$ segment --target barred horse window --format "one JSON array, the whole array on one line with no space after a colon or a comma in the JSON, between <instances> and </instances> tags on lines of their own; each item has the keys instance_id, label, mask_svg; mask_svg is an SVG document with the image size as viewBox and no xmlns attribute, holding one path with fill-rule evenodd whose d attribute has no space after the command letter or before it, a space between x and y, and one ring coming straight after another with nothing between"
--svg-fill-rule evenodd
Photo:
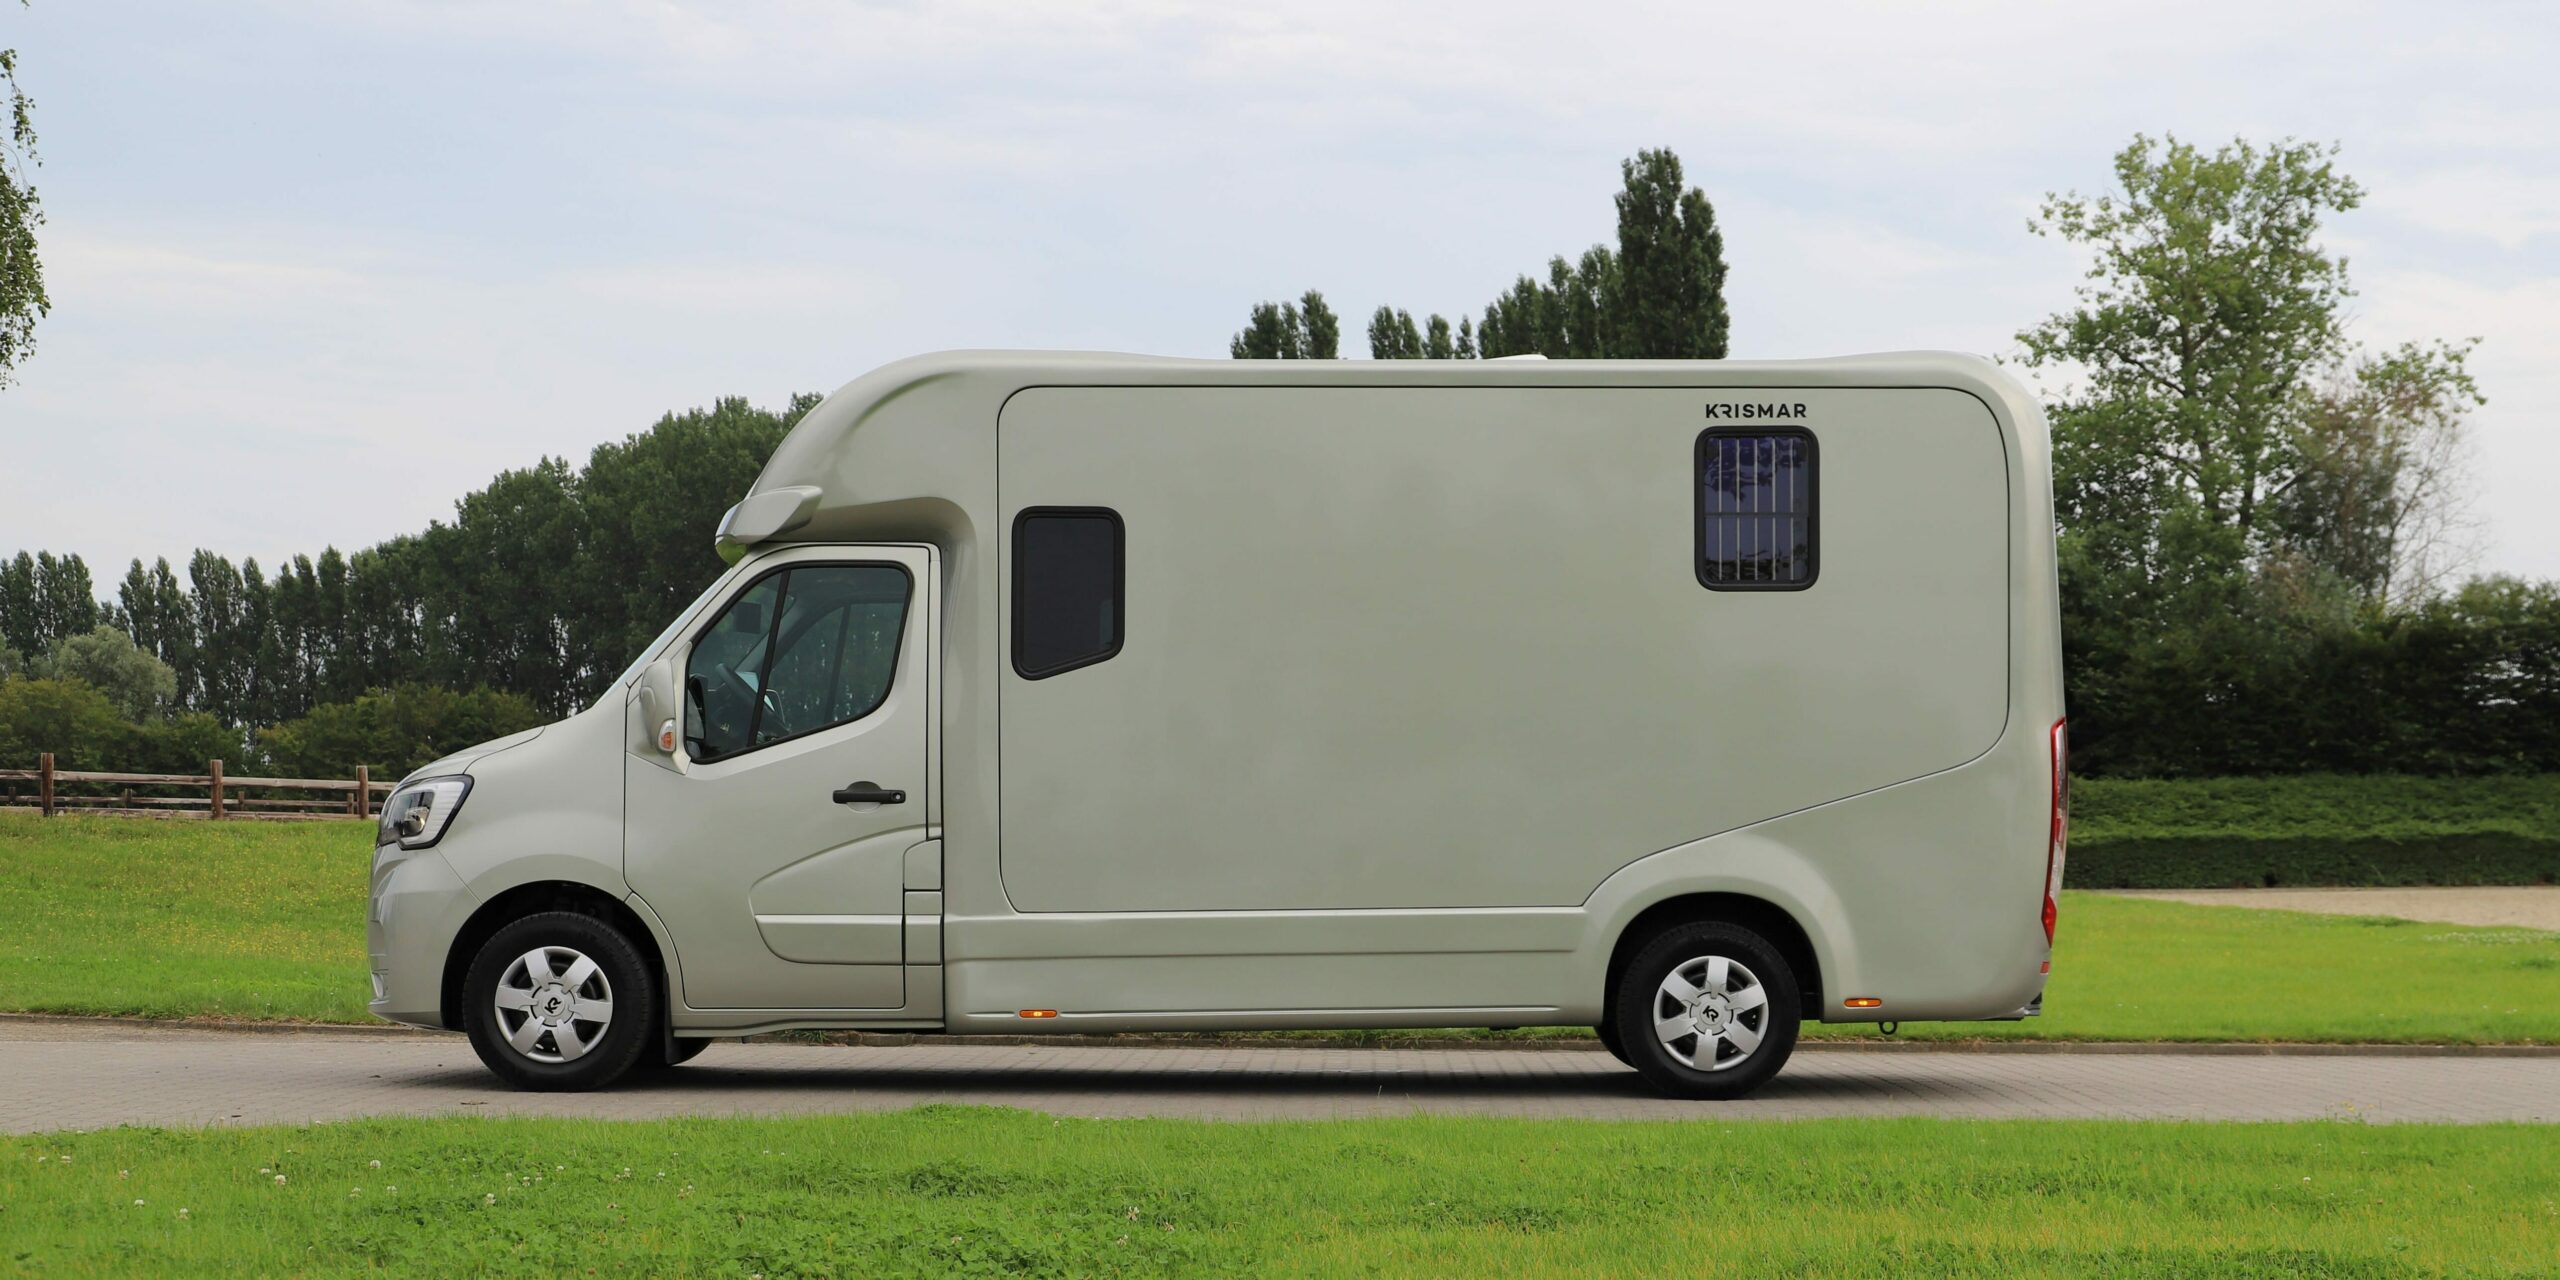
<instances>
[{"instance_id":1,"label":"barred horse window","mask_svg":"<svg viewBox=\"0 0 2560 1280\"><path fill-rule=\"evenodd\" d=\"M1697 467L1698 498L1697 573L1704 587L1722 590L1784 590L1810 587L1816 574L1816 452L1813 437L1804 431L1746 428L1710 430L1699 437Z\"/></svg>"}]
</instances>

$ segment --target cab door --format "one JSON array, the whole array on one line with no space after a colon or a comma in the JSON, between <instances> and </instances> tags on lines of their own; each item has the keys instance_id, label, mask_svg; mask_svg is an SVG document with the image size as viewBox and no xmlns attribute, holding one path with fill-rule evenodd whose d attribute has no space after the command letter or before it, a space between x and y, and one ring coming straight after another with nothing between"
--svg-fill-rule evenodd
<instances>
[{"instance_id":1,"label":"cab door","mask_svg":"<svg viewBox=\"0 0 2560 1280\"><path fill-rule=\"evenodd\" d=\"M672 752L657 750L657 726L639 726L625 764L625 873L630 885L666 925L677 953L672 966L684 1006L695 1009L898 1009L907 1005L903 868L907 850L929 837L928 769L932 736L934 552L926 546L799 547L766 557L735 578L728 594L664 658L681 711L679 741ZM635 698L630 715L661 717L668 708Z\"/></svg>"}]
</instances>

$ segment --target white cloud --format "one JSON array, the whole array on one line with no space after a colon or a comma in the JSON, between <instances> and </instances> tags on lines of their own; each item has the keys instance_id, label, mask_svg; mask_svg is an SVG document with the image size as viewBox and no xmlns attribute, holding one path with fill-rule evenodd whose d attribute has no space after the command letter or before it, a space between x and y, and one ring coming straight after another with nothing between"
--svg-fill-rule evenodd
<instances>
[{"instance_id":1,"label":"white cloud","mask_svg":"<svg viewBox=\"0 0 2560 1280\"><path fill-rule=\"evenodd\" d=\"M2523 248L2536 237L2560 234L2560 172L2520 172L2514 167L2476 165L2373 180L2370 208L2410 223L2446 234L2483 237L2510 251ZM2560 167L2560 137L2544 162Z\"/></svg>"}]
</instances>

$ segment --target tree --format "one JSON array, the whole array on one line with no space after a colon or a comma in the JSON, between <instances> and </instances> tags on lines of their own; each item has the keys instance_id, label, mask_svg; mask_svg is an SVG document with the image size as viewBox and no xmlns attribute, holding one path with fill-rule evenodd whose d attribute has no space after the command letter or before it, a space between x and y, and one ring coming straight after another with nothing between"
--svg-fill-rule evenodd
<instances>
[{"instance_id":1,"label":"tree","mask_svg":"<svg viewBox=\"0 0 2560 1280\"><path fill-rule=\"evenodd\" d=\"M193 672L181 669L182 680L192 675L192 685L182 683L181 696L191 708L209 711L230 724L247 724L250 667L255 651L254 640L248 634L243 582L239 570L226 558L199 548L190 559L188 571L197 630Z\"/></svg>"},{"instance_id":2,"label":"tree","mask_svg":"<svg viewBox=\"0 0 2560 1280\"><path fill-rule=\"evenodd\" d=\"M1234 336L1229 346L1232 359L1332 359L1338 357L1339 321L1318 290L1308 290L1297 303L1259 303L1251 310L1248 327Z\"/></svg>"},{"instance_id":3,"label":"tree","mask_svg":"<svg viewBox=\"0 0 2560 1280\"><path fill-rule=\"evenodd\" d=\"M87 632L98 624L99 614L92 577L83 560L76 553L58 557L40 551L35 558L34 569L38 632L42 643L50 644L67 637Z\"/></svg>"},{"instance_id":4,"label":"tree","mask_svg":"<svg viewBox=\"0 0 2560 1280\"><path fill-rule=\"evenodd\" d=\"M2277 497L2272 536L2348 585L2368 605L2386 609L2438 594L2472 560L2477 526L2468 516L2465 431L2467 411L2484 402L2466 366L2472 343L2407 344L2334 371L2313 389L2295 445L2300 468Z\"/></svg>"},{"instance_id":5,"label":"tree","mask_svg":"<svg viewBox=\"0 0 2560 1280\"><path fill-rule=\"evenodd\" d=\"M22 550L14 557L0 564L0 644L24 654L40 653L49 637L42 634L38 582L34 556Z\"/></svg>"},{"instance_id":6,"label":"tree","mask_svg":"<svg viewBox=\"0 0 2560 1280\"><path fill-rule=\"evenodd\" d=\"M1304 344L1303 321L1294 305L1265 302L1256 305L1250 313L1248 327L1231 338L1230 353L1233 359L1288 359L1302 357Z\"/></svg>"},{"instance_id":7,"label":"tree","mask_svg":"<svg viewBox=\"0 0 2560 1280\"><path fill-rule=\"evenodd\" d=\"M1340 327L1339 319L1326 303L1321 293L1310 289L1302 296L1300 304L1305 334L1305 354L1308 359L1338 359Z\"/></svg>"},{"instance_id":8,"label":"tree","mask_svg":"<svg viewBox=\"0 0 2560 1280\"><path fill-rule=\"evenodd\" d=\"M136 558L119 586L117 610L124 626L139 648L164 662L177 673L181 702L185 702L193 685L196 620L191 598L181 589L167 559L159 557L148 572Z\"/></svg>"},{"instance_id":9,"label":"tree","mask_svg":"<svg viewBox=\"0 0 2560 1280\"><path fill-rule=\"evenodd\" d=\"M33 666L33 674L43 678L81 681L102 693L124 719L139 723L161 720L172 710L176 695L176 675L166 664L138 648L125 632L112 626L100 626L88 632L62 639Z\"/></svg>"},{"instance_id":10,"label":"tree","mask_svg":"<svg viewBox=\"0 0 2560 1280\"><path fill-rule=\"evenodd\" d=\"M0 643L26 654L42 653L64 637L85 633L97 625L101 617L88 567L77 554L57 557L50 552L20 553L0 565Z\"/></svg>"},{"instance_id":11,"label":"tree","mask_svg":"<svg viewBox=\"0 0 2560 1280\"><path fill-rule=\"evenodd\" d=\"M2358 207L2363 189L2335 167L2336 148L2289 141L2263 148L2241 141L2207 152L2176 140L2138 137L2113 160L2118 189L2102 196L2050 195L2029 228L2088 249L2092 261L2075 306L2018 335L2028 364L2064 372L2073 382L2050 406L2066 661L2076 760L2096 772L2210 772L2223 769L2376 768L2370 749L2388 736L2354 729L2353 706L2373 704L2376 679L2433 685L2437 668L2476 682L2505 663L2538 663L2449 613L2418 621L2392 612L2416 604L2459 559L2456 469L2463 416L2479 397L2463 365L2470 345L2434 344L2360 356L2344 332L2347 266L2318 243L2323 218ZM2406 736L2409 768L2478 757Z\"/></svg>"},{"instance_id":12,"label":"tree","mask_svg":"<svg viewBox=\"0 0 2560 1280\"><path fill-rule=\"evenodd\" d=\"M2158 512L2181 507L2202 524L2235 533L2234 555L2253 549L2262 508L2294 478L2309 376L2345 353L2340 308L2351 293L2343 263L2315 242L2322 216L2358 207L2363 190L2333 165L2334 147L2284 142L2263 151L2242 140L2208 155L2174 139L2137 138L2114 159L2121 192L2093 198L2049 195L2030 229L2091 248L2094 257L2076 307L2018 335L2030 367L2063 366L2080 371L2087 383L2055 407L2057 497L2115 502L2131 498ZM2091 494L2093 478L2120 492Z\"/></svg>"},{"instance_id":13,"label":"tree","mask_svg":"<svg viewBox=\"0 0 2560 1280\"><path fill-rule=\"evenodd\" d=\"M1608 358L1621 354L1614 341L1615 295L1621 270L1615 253L1605 246L1594 245L1575 263L1558 256L1550 260L1547 281L1541 282L1524 275L1503 296L1487 307L1477 336L1485 357L1537 354L1553 359Z\"/></svg>"},{"instance_id":14,"label":"tree","mask_svg":"<svg viewBox=\"0 0 2560 1280\"><path fill-rule=\"evenodd\" d=\"M17 84L17 50L0 47L0 105L7 107L7 129L0 133L0 390L10 385L12 372L32 351L34 325L50 311L35 232L45 218L29 172L38 165L32 101Z\"/></svg>"},{"instance_id":15,"label":"tree","mask_svg":"<svg viewBox=\"0 0 2560 1280\"><path fill-rule=\"evenodd\" d=\"M1420 359L1426 354L1422 331L1409 311L1382 306L1374 312L1366 332L1371 359Z\"/></svg>"},{"instance_id":16,"label":"tree","mask_svg":"<svg viewBox=\"0 0 2560 1280\"><path fill-rule=\"evenodd\" d=\"M723 512L744 494L789 429L820 400L803 393L779 410L756 408L741 398L722 398L711 409L664 415L650 430L595 449L573 487L580 514L579 550L557 606L567 629L575 680L568 688L519 690L556 712L582 705L724 569L709 536Z\"/></svg>"},{"instance_id":17,"label":"tree","mask_svg":"<svg viewBox=\"0 0 2560 1280\"><path fill-rule=\"evenodd\" d=\"M1651 359L1722 359L1727 354L1729 319L1723 295L1726 268L1712 206L1700 189L1686 187L1680 159L1669 149L1645 150L1622 164L1623 188L1616 200L1619 239L1616 276L1598 296L1609 306L1612 330L1605 344L1612 357Z\"/></svg>"}]
</instances>

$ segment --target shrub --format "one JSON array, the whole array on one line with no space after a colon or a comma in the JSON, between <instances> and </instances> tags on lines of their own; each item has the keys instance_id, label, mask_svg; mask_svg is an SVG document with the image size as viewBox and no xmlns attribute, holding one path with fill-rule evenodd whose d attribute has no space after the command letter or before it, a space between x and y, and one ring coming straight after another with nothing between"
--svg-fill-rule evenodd
<instances>
[{"instance_id":1,"label":"shrub","mask_svg":"<svg viewBox=\"0 0 2560 1280\"><path fill-rule=\"evenodd\" d=\"M2074 780L2073 833L2065 878L2074 888L2184 888L2260 886L2494 885L2560 882L2560 775L2472 778L2367 775L2169 780Z\"/></svg>"},{"instance_id":2,"label":"shrub","mask_svg":"<svg viewBox=\"0 0 2560 1280\"><path fill-rule=\"evenodd\" d=\"M358 765L366 766L376 778L395 778L456 749L546 723L550 719L523 695L484 689L463 693L421 684L406 684L372 692L351 702L323 705L304 717L261 731L257 745L268 767L280 776L315 777L350 777Z\"/></svg>"},{"instance_id":3,"label":"shrub","mask_svg":"<svg viewBox=\"0 0 2560 1280\"><path fill-rule=\"evenodd\" d=\"M122 770L121 753L134 729L100 691L78 680L14 678L0 683L0 768L35 768L41 753L55 754L57 768L69 770Z\"/></svg>"},{"instance_id":4,"label":"shrub","mask_svg":"<svg viewBox=\"0 0 2560 1280\"><path fill-rule=\"evenodd\" d=\"M130 727L129 743L116 770L124 772L198 774L206 770L208 760L221 759L232 774L246 774L251 759L243 735L208 712L190 712L162 721Z\"/></svg>"}]
</instances>

